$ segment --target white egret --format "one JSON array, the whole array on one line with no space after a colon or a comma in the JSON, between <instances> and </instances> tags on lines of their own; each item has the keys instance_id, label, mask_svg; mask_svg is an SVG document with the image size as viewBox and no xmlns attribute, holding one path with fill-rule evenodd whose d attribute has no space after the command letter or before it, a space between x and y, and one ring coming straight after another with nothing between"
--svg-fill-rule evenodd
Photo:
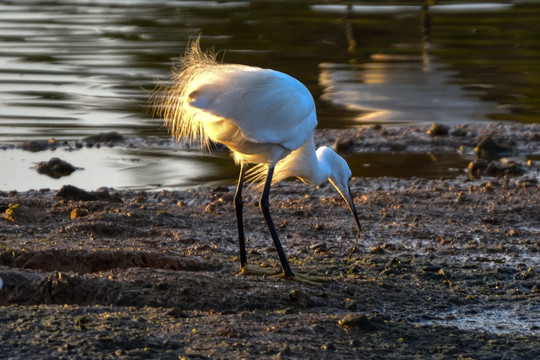
<instances>
[{"instance_id":1,"label":"white egret","mask_svg":"<svg viewBox=\"0 0 540 360\"><path fill-rule=\"evenodd\" d=\"M298 177L307 184L318 186L329 180L346 201L360 231L360 225L349 186L351 171L346 161L333 150L324 146L315 150L313 135L317 122L314 100L307 88L296 79L278 71L242 65L218 63L214 53L201 51L198 39L189 45L178 66L173 69L171 83L157 89L152 98L155 113L162 117L173 135L180 139L197 141L208 146L211 141L226 145L231 151L236 163L240 165L240 174L234 199L238 228L241 266L243 270L247 267L243 218L242 188L248 164L257 164L254 178L265 179L259 204L279 256L285 277L294 277L269 211L269 195L271 184L290 177Z\"/></svg>"}]
</instances>

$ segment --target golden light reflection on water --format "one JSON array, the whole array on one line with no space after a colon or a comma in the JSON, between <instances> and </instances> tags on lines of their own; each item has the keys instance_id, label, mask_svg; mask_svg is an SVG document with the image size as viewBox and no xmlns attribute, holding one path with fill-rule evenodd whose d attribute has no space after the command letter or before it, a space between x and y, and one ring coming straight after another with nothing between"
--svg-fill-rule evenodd
<instances>
[{"instance_id":1,"label":"golden light reflection on water","mask_svg":"<svg viewBox=\"0 0 540 360\"><path fill-rule=\"evenodd\" d=\"M447 70L443 64L432 64L432 71L426 72L420 57L417 61L403 60L401 56L397 58L387 55L379 58L380 62L367 63L362 65L331 64L327 63L321 66L320 84L323 89L323 99L337 105L363 112L355 119L360 123L372 122L393 123L413 122L422 123L426 122L461 123L466 119L473 118L477 121L489 121L489 116L508 113L503 109L498 108L496 104L484 101L480 102L473 98L471 92L451 82L455 72Z\"/></svg>"},{"instance_id":2,"label":"golden light reflection on water","mask_svg":"<svg viewBox=\"0 0 540 360\"><path fill-rule=\"evenodd\" d=\"M183 51L188 39L201 33L203 46L226 50L223 54L224 61L278 69L299 78L313 93L317 104L319 125L323 128L340 128L374 123L449 122L470 123L494 119L529 122L540 120L539 44L540 5L535 3L495 4L486 3L433 7L430 31L421 30L425 19L416 0L366 7L355 4L347 15L340 6L290 1L286 10L280 2L253 3L249 2L107 1L83 2L73 0L51 1L27 0L23 2L3 2L0 7L0 143L19 144L28 140L63 140L78 141L83 137L107 131L117 131L130 138L169 138L159 119L153 119L147 112L147 94L160 79L167 79L173 62ZM172 159L169 146L157 151L164 162L175 163L169 168L159 168L160 177L172 180L154 181L156 168L134 166L139 175L102 180L104 186L132 185L135 178L144 186L152 183L197 183L229 178L228 169L234 166L226 156L197 159L194 163L202 171L194 181L190 165ZM22 169L32 168L35 158L21 151L10 150L1 157L2 166L14 163ZM106 172L115 161L104 150L88 168ZM13 176L4 181L3 189L18 187L32 176L22 179ZM37 177L30 187L57 187ZM374 159L384 165L384 157L373 157L370 171L377 167ZM397 175L395 168L387 167L385 175ZM357 173L365 173L366 166L357 163ZM140 155L141 162L150 161L149 155ZM175 171L174 165L190 171Z\"/></svg>"}]
</instances>

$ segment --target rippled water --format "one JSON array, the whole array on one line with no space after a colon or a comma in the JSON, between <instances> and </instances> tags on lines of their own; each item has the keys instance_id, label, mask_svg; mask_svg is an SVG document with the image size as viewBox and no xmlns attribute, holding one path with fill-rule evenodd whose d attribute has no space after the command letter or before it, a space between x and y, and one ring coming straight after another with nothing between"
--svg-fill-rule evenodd
<instances>
[{"instance_id":1,"label":"rippled water","mask_svg":"<svg viewBox=\"0 0 540 360\"><path fill-rule=\"evenodd\" d=\"M432 7L430 43L422 31L423 15L417 1L397 2L395 6L358 3L349 10L340 4L326 5L319 2L244 2L141 0L11 0L0 0L0 144L18 144L30 140L78 141L85 136L115 130L132 139L168 138L159 119L152 119L147 112L147 93L158 81L167 79L171 65L182 52L189 38L202 33L202 46L227 50L222 54L226 61L273 68L296 76L311 90L317 103L320 127L337 128L379 123L512 121L537 122L539 113L540 6L539 2L489 3ZM144 146L132 148L109 148L30 153L19 150L0 150L0 189L57 188L66 183L92 189L100 187L155 189L221 182L232 184L236 176L234 165L225 155L204 155L170 146L152 145L147 141ZM458 157L447 162L424 162L424 155L402 154L403 166L397 166L382 154L373 154L362 159L351 159L354 174L365 176L456 176L467 161ZM37 173L31 166L56 155L84 169L59 180L50 179Z\"/></svg>"}]
</instances>

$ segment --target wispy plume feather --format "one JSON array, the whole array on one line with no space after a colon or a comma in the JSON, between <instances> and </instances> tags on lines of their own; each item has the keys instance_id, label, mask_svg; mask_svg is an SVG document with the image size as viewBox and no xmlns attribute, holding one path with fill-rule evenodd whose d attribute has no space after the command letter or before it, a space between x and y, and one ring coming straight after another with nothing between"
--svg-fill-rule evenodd
<instances>
[{"instance_id":1,"label":"wispy plume feather","mask_svg":"<svg viewBox=\"0 0 540 360\"><path fill-rule=\"evenodd\" d=\"M198 38L188 44L185 54L179 60L178 64L173 67L171 77L171 82L167 84L158 85L154 90L150 97L150 102L152 105L152 112L154 116L163 117L165 125L171 133L178 141L182 140L190 143L197 142L206 147L210 147L210 140L206 134L202 125L194 117L195 110L189 105L196 93L194 93L199 86L201 81L208 72L210 68L214 68L220 64L216 60L216 56L213 50L203 52L200 47L200 38Z\"/></svg>"}]
</instances>

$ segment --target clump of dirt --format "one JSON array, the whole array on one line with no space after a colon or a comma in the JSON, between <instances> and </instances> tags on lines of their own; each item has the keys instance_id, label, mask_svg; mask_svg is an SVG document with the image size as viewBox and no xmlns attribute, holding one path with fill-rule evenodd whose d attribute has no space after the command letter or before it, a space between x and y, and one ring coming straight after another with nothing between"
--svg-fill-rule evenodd
<instances>
[{"instance_id":1,"label":"clump of dirt","mask_svg":"<svg viewBox=\"0 0 540 360\"><path fill-rule=\"evenodd\" d=\"M234 188L225 186L184 191L139 192L106 190L110 196L60 196L56 191L0 192L0 208L7 212L20 208L40 216L31 221L17 216L0 218L0 276L4 282L0 294L0 333L3 356L15 358L90 358L99 357L175 359L182 358L314 358L327 359L434 358L532 359L540 357L540 227L540 193L538 183L529 180L529 174L500 174L471 180L466 174L452 180L402 179L354 179L351 188L363 228L356 251L350 254L356 235L355 224L341 196L328 186L317 190L298 182L284 182L271 188L271 211L294 272L328 279L317 286L273 276L242 275L239 270L237 234L233 203ZM245 189L244 208L249 263L279 270L279 262L258 206L259 193L253 188ZM399 141L407 148L424 146L441 138L468 139L466 151L474 151L479 135L445 135L429 136L424 128L406 130L415 140ZM372 128L355 133L364 139L373 132L380 135L385 128ZM344 151L359 151L360 138L344 145ZM386 140L391 143L394 129L387 129ZM338 134L329 130L326 141ZM514 148L523 148L519 141Z\"/></svg>"}]
</instances>

